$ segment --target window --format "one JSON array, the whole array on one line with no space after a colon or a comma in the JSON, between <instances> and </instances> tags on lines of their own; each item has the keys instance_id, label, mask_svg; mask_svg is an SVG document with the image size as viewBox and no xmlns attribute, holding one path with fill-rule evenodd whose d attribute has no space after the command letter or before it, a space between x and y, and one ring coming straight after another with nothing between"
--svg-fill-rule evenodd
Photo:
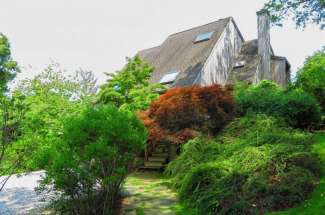
<instances>
[{"instance_id":1,"label":"window","mask_svg":"<svg viewBox=\"0 0 325 215\"><path fill-rule=\"evenodd\" d=\"M205 32L207 33L203 33L197 36L194 41L195 43L205 41L210 39L213 34L213 32Z\"/></svg>"},{"instance_id":2,"label":"window","mask_svg":"<svg viewBox=\"0 0 325 215\"><path fill-rule=\"evenodd\" d=\"M174 82L179 72L174 70L169 73L164 75L161 79L159 83L162 84L166 84Z\"/></svg>"},{"instance_id":3,"label":"window","mask_svg":"<svg viewBox=\"0 0 325 215\"><path fill-rule=\"evenodd\" d=\"M246 62L244 61L237 61L234 66L234 68L239 68L244 67Z\"/></svg>"}]
</instances>

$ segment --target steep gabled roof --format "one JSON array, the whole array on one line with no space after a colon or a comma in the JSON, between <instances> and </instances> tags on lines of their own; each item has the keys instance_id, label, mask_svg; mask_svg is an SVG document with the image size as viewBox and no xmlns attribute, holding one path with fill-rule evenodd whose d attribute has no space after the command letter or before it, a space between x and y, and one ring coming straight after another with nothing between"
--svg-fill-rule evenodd
<instances>
[{"instance_id":1,"label":"steep gabled roof","mask_svg":"<svg viewBox=\"0 0 325 215\"><path fill-rule=\"evenodd\" d=\"M206 60L210 54L215 44L216 44L227 25L232 19L230 16L229 18L221 19L217 21L177 33L171 35L165 40L161 46L144 50L139 52L138 55L149 63L154 66L155 70L151 78L151 82L159 82L164 75L169 73L172 71L179 71L179 74L176 79L174 85L190 85L202 68ZM196 36L207 32L213 32L212 37L206 41L194 43Z\"/></svg>"}]
</instances>

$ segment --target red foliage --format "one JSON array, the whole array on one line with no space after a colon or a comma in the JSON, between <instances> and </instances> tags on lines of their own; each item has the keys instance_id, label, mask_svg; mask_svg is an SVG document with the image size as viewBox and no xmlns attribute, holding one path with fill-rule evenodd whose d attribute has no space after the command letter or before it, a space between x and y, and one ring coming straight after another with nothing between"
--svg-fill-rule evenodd
<instances>
[{"instance_id":1,"label":"red foliage","mask_svg":"<svg viewBox=\"0 0 325 215\"><path fill-rule=\"evenodd\" d=\"M234 104L232 96L232 89L229 87L225 87L218 85L212 85L214 86L202 87L196 86L170 89L157 100L152 103L149 110L139 113L139 117L141 118L148 129L149 135L149 142L152 148L153 147L161 142L170 142L176 144L181 144L194 137L202 133L210 135L217 132L232 118L234 111Z\"/></svg>"}]
</instances>

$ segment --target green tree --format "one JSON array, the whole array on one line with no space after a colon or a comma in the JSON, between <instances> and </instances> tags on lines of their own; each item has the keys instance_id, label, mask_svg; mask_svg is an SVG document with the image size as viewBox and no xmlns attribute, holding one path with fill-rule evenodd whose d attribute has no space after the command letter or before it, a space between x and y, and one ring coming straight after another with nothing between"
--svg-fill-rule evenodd
<instances>
[{"instance_id":1,"label":"green tree","mask_svg":"<svg viewBox=\"0 0 325 215\"><path fill-rule=\"evenodd\" d=\"M3 166L3 161L5 157L6 151L13 141L18 131L19 122L21 117L20 107L16 101L7 95L8 87L9 82L14 79L19 69L17 62L12 59L11 55L10 44L6 36L0 33L0 170ZM9 178L8 176L5 180L1 181L0 186L0 192Z\"/></svg>"},{"instance_id":2,"label":"green tree","mask_svg":"<svg viewBox=\"0 0 325 215\"><path fill-rule=\"evenodd\" d=\"M284 19L291 17L295 22L297 26L303 28L309 23L314 23L320 27L321 29L325 29L325 0L268 0L264 7L266 9L270 12L272 17L272 21L276 24L281 26Z\"/></svg>"},{"instance_id":3,"label":"green tree","mask_svg":"<svg viewBox=\"0 0 325 215\"><path fill-rule=\"evenodd\" d=\"M89 104L94 96L96 87L95 78L91 72L78 71L76 74L69 77L65 75L66 71L62 70L58 64L50 64L43 72L31 79L27 79L21 82L18 87L14 92L12 98L16 98L24 97L21 101L24 112L24 116L20 123L20 132L19 137L15 142L8 150L6 154L6 160L1 171L3 173L9 174L11 165L17 158L17 153L25 150L26 154L22 159L21 165L14 171L23 172L43 168L49 160L43 159L48 157L47 150L56 139L59 138L63 130L63 120L68 117L72 116L76 116L81 113L84 108Z\"/></svg>"},{"instance_id":4,"label":"green tree","mask_svg":"<svg viewBox=\"0 0 325 215\"><path fill-rule=\"evenodd\" d=\"M303 67L299 70L297 75L296 86L301 88L305 91L315 96L322 108L323 113L325 113L325 48L322 50L317 52L312 56L307 58L307 59Z\"/></svg>"},{"instance_id":5,"label":"green tree","mask_svg":"<svg viewBox=\"0 0 325 215\"><path fill-rule=\"evenodd\" d=\"M81 69L80 69L75 72L75 76L73 78L73 82L77 84L77 86L76 86L78 90L76 93L78 98L82 100L90 100L94 97L98 90L97 81L97 79L92 71L85 70Z\"/></svg>"},{"instance_id":6,"label":"green tree","mask_svg":"<svg viewBox=\"0 0 325 215\"><path fill-rule=\"evenodd\" d=\"M4 35L0 33L0 93L2 96L4 92L7 91L8 87L8 83L13 79L14 79L19 69L17 62L12 59L11 55L10 44L7 37Z\"/></svg>"},{"instance_id":7,"label":"green tree","mask_svg":"<svg viewBox=\"0 0 325 215\"><path fill-rule=\"evenodd\" d=\"M146 140L146 131L144 126L133 113L119 111L115 106L98 106L94 107L90 107L77 117L66 120L62 137L56 143L51 150L51 164L46 167L46 177L43 181L43 185L40 189L53 189L61 194L61 198L56 203L56 209L63 213L72 214L113 214L114 203L116 203L121 186L137 153L143 148Z\"/></svg>"},{"instance_id":8,"label":"green tree","mask_svg":"<svg viewBox=\"0 0 325 215\"><path fill-rule=\"evenodd\" d=\"M136 56L132 59L128 59L126 66L120 71L119 71L114 74L106 74L110 77L106 84L103 85L99 93L98 99L98 103L105 104L113 104L117 107L122 109L134 111L147 109L150 104L152 100L158 98L160 91L164 88L159 84L150 84L149 81L150 76L154 69L148 64Z\"/></svg>"}]
</instances>

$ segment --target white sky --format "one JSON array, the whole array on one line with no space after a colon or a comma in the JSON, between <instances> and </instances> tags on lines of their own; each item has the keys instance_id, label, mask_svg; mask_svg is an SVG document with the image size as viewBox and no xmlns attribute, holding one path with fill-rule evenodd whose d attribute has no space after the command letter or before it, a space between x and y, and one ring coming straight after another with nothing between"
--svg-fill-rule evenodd
<instances>
[{"instance_id":1,"label":"white sky","mask_svg":"<svg viewBox=\"0 0 325 215\"><path fill-rule=\"evenodd\" d=\"M227 17L232 15L246 40L257 38L256 11L262 8L264 0L176 0L118 0L114 1L108 0L0 0L0 31L8 36L11 42L13 58L23 66L29 68L23 71L20 77L31 77L39 72L52 61L60 63L62 67L71 71L81 68L89 70L93 70L101 83L105 80L104 72L113 72L119 69L124 65L126 56L132 57L139 50L160 45L170 34ZM294 23L290 21L283 28L273 27L271 34L272 46L277 55L286 56L292 65L294 71L303 64L305 58L325 44L325 32L312 25L303 31L295 29Z\"/></svg>"}]
</instances>

